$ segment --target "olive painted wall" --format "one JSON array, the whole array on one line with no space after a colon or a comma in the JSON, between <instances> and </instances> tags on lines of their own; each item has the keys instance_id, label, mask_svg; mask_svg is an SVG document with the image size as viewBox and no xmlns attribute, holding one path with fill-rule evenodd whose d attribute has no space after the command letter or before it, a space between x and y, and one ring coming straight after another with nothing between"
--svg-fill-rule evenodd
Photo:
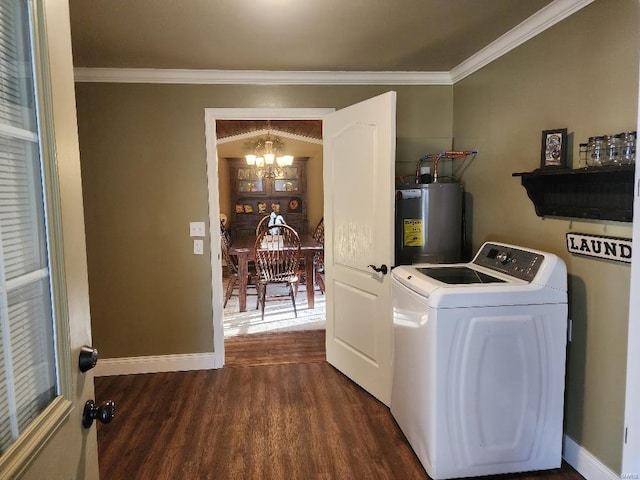
<instances>
[{"instance_id":1,"label":"olive painted wall","mask_svg":"<svg viewBox=\"0 0 640 480\"><path fill-rule=\"evenodd\" d=\"M616 472L620 471L623 431L630 265L570 255L566 252L565 237L568 231L631 238L631 223L537 217L519 178L511 177L512 172L530 171L540 166L541 130L568 127L570 147L569 162L575 167L578 161L578 144L586 141L589 136L635 130L637 118L638 71L640 38L639 3L635 0L599 0L455 85L454 90L454 145L477 147L480 153L464 174L463 181L466 189L468 230L475 250L485 240L496 240L525 245L556 253L566 261L569 274L570 317L573 321L573 340L568 349L568 363L565 426L566 434Z\"/></svg>"},{"instance_id":2,"label":"olive painted wall","mask_svg":"<svg viewBox=\"0 0 640 480\"><path fill-rule=\"evenodd\" d=\"M76 83L76 88L87 242L91 311L94 342L103 359L155 355L204 353L213 351L213 330L210 255L195 256L192 252L192 240L188 235L189 221L208 221L204 108L341 108L391 90L397 90L397 158L402 161L398 170L412 171L419 156L451 146L453 103L452 86L244 86Z\"/></svg>"}]
</instances>

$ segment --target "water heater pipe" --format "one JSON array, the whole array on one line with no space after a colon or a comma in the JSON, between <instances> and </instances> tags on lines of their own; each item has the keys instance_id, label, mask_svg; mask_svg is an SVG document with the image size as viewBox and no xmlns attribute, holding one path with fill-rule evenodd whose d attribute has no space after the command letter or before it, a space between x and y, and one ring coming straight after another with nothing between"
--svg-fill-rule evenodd
<instances>
[{"instance_id":1,"label":"water heater pipe","mask_svg":"<svg viewBox=\"0 0 640 480\"><path fill-rule=\"evenodd\" d=\"M415 184L420 183L420 170L421 164L425 161L429 160L433 160L433 181L437 183L438 175L438 163L441 158L455 159L462 158L472 155L476 155L478 153L476 149L471 151L445 151L438 154L428 154L420 158L417 163L416 168Z\"/></svg>"}]
</instances>

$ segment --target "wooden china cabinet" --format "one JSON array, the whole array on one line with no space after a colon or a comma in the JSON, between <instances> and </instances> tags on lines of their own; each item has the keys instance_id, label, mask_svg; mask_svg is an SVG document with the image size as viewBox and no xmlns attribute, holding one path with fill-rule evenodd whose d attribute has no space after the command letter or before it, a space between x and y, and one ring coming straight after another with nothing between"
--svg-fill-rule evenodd
<instances>
[{"instance_id":1,"label":"wooden china cabinet","mask_svg":"<svg viewBox=\"0 0 640 480\"><path fill-rule=\"evenodd\" d=\"M233 236L255 235L255 230L259 220L272 212L272 204L279 205L279 214L283 216L286 223L292 227L300 234L307 233L308 229L307 210L307 180L306 171L308 157L296 157L291 166L282 168L274 177L257 177L255 168L247 165L244 158L225 158L230 167L231 189L231 209L230 228Z\"/></svg>"}]
</instances>

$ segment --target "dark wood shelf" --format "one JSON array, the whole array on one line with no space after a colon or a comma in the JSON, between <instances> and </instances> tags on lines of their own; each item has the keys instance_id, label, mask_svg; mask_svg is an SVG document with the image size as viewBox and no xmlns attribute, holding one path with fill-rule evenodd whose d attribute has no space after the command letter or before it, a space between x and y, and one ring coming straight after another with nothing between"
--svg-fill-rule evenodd
<instances>
[{"instance_id":1,"label":"dark wood shelf","mask_svg":"<svg viewBox=\"0 0 640 480\"><path fill-rule=\"evenodd\" d=\"M512 173L512 176L521 177L521 182L534 205L537 216L555 216L633 222L634 165L622 166L592 167L577 169L560 168L540 169L530 172Z\"/></svg>"}]
</instances>

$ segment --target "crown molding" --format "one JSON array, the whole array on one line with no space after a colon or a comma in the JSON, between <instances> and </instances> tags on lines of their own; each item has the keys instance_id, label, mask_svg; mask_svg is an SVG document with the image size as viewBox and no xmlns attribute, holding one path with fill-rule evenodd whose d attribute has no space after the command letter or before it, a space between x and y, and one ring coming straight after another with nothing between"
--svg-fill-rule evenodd
<instances>
[{"instance_id":1,"label":"crown molding","mask_svg":"<svg viewBox=\"0 0 640 480\"><path fill-rule=\"evenodd\" d=\"M509 31L464 61L449 72L453 83L454 84L482 68L493 61L509 52L593 2L595 0L555 0Z\"/></svg>"},{"instance_id":2,"label":"crown molding","mask_svg":"<svg viewBox=\"0 0 640 480\"><path fill-rule=\"evenodd\" d=\"M449 72L383 72L361 71L269 71L161 69L137 68L101 68L79 67L74 69L75 81L79 83L146 83L169 84L271 85L452 85L468 76L593 2L595 0L556 0L551 3L455 67Z\"/></svg>"},{"instance_id":3,"label":"crown molding","mask_svg":"<svg viewBox=\"0 0 640 480\"><path fill-rule=\"evenodd\" d=\"M74 70L75 82L121 83L195 84L269 85L452 85L449 72L380 72L356 71L352 72L342 71L245 71L158 69L120 68L92 68L77 67Z\"/></svg>"}]
</instances>

